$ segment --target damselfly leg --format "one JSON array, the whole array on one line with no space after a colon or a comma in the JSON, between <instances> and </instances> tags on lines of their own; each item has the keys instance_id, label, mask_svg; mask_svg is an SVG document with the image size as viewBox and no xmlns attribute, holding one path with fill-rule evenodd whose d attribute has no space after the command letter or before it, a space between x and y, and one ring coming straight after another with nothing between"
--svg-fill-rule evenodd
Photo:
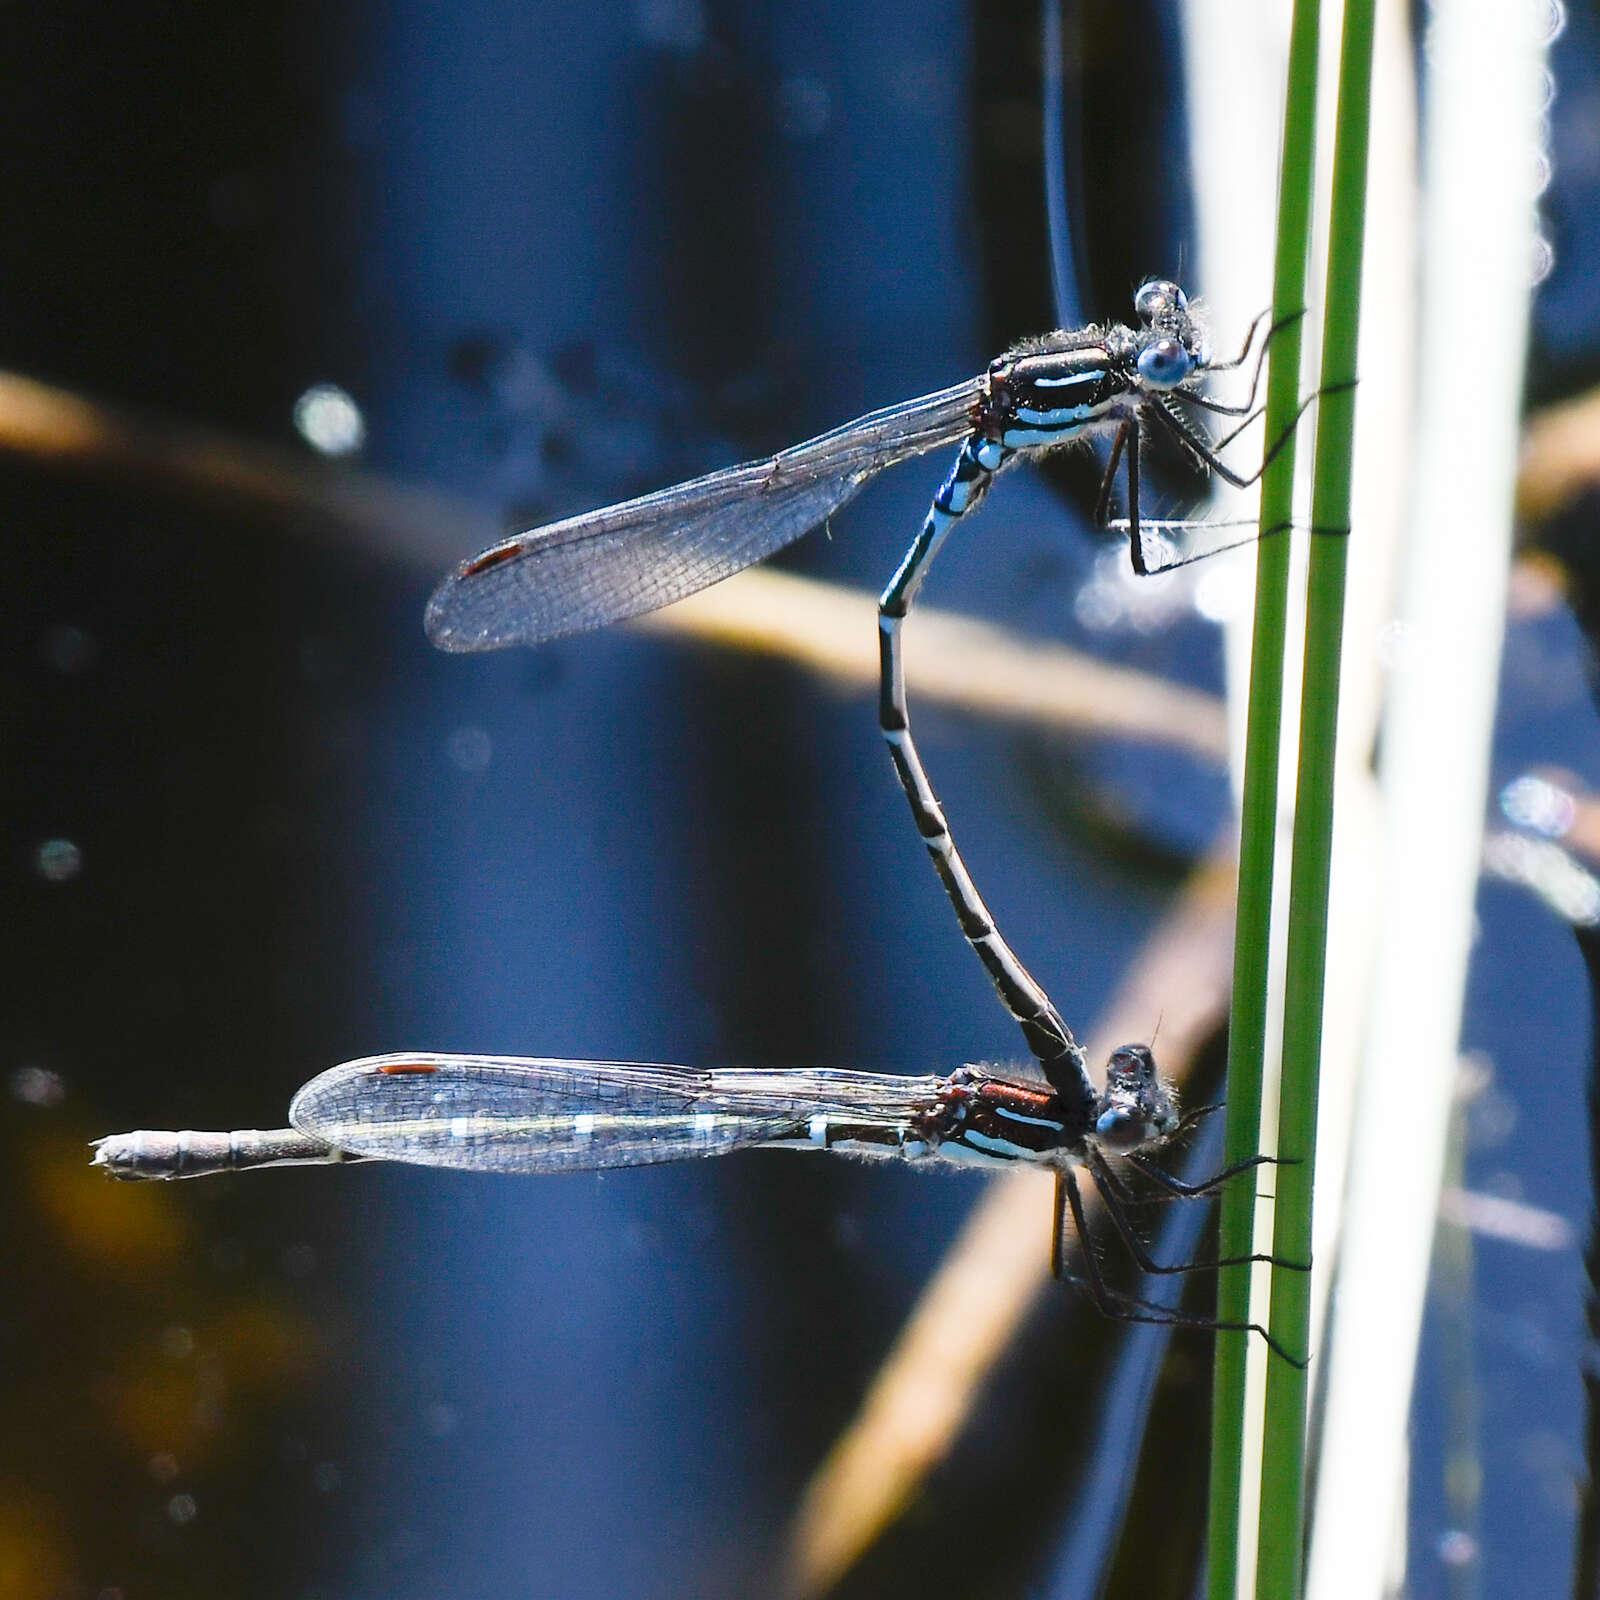
<instances>
[{"instance_id":1,"label":"damselfly leg","mask_svg":"<svg viewBox=\"0 0 1600 1600\"><path fill-rule=\"evenodd\" d=\"M1113 1223L1143 1272L1154 1275L1172 1274L1259 1263L1301 1270L1303 1265L1275 1255L1260 1253L1163 1265L1155 1262L1139 1239L1127 1209L1137 1203L1136 1198L1099 1150L1090 1150L1087 1164ZM1259 1159L1238 1164L1198 1184L1167 1191L1163 1198L1207 1198L1224 1182L1261 1163ZM1142 1164L1138 1169L1148 1177L1151 1168Z\"/></svg>"},{"instance_id":2,"label":"damselfly leg","mask_svg":"<svg viewBox=\"0 0 1600 1600\"><path fill-rule=\"evenodd\" d=\"M1057 1172L1052 1249L1052 1271L1057 1280L1078 1284L1085 1288L1102 1314L1110 1320L1138 1324L1193 1328L1215 1332L1257 1333L1274 1353L1300 1368L1307 1364L1294 1356L1262 1325L1252 1321L1228 1321L1149 1300L1118 1289L1107 1282L1095 1252L1076 1175L1068 1168ZM1067 1271L1065 1248L1065 1221L1069 1213L1081 1246L1083 1269L1082 1275ZM1134 1233L1125 1218L1119 1219L1114 1202L1102 1195L1124 1241L1134 1248ZM1161 1269L1152 1262L1145 1270L1184 1272L1188 1268ZM1148 1258L1139 1245L1141 1268Z\"/></svg>"},{"instance_id":3,"label":"damselfly leg","mask_svg":"<svg viewBox=\"0 0 1600 1600\"><path fill-rule=\"evenodd\" d=\"M1300 321L1304 315L1303 309L1280 319L1269 327L1258 351L1250 388L1244 401L1237 403L1224 402L1193 387L1184 389L1185 398L1204 409L1222 415L1244 416L1254 412L1261 379L1271 345L1279 334ZM1269 309L1258 314L1251 326L1239 355L1226 362L1210 362L1203 368L1207 375L1236 369L1244 365L1261 324L1271 314Z\"/></svg>"},{"instance_id":4,"label":"damselfly leg","mask_svg":"<svg viewBox=\"0 0 1600 1600\"><path fill-rule=\"evenodd\" d=\"M1238 1175L1261 1167L1283 1164L1280 1158L1262 1155L1248 1157L1197 1183L1184 1182L1135 1152L1127 1157L1128 1163L1175 1198L1189 1198L1205 1196L1215 1193L1222 1185Z\"/></svg>"}]
</instances>

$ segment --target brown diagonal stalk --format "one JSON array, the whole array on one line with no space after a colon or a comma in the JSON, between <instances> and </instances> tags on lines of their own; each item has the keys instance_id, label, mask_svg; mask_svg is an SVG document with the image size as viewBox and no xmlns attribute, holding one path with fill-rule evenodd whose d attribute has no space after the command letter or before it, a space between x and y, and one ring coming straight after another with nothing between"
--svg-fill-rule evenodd
<instances>
[{"instance_id":1,"label":"brown diagonal stalk","mask_svg":"<svg viewBox=\"0 0 1600 1600\"><path fill-rule=\"evenodd\" d=\"M461 555L498 539L503 531L476 505L288 449L244 441L222 432L96 401L16 374L0 372L0 454L58 471L111 478L215 506L225 515L284 521L294 530L432 573L442 574ZM908 641L908 660L922 701L1023 723L1172 745L1219 762L1226 753L1221 701L1206 694L948 613L926 611ZM873 598L857 591L763 568L753 569L636 624L654 631L792 659L855 691L878 689L877 628Z\"/></svg>"}]
</instances>

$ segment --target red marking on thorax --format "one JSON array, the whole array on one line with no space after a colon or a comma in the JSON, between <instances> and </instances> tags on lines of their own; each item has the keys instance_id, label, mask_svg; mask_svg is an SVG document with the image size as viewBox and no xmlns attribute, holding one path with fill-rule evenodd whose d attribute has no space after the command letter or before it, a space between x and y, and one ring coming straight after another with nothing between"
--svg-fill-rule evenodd
<instances>
[{"instance_id":1,"label":"red marking on thorax","mask_svg":"<svg viewBox=\"0 0 1600 1600\"><path fill-rule=\"evenodd\" d=\"M1056 1110L1054 1091L1040 1090L1019 1084L988 1082L979 1087L977 1097L991 1104L997 1104L1022 1114L1034 1114L1044 1117Z\"/></svg>"}]
</instances>

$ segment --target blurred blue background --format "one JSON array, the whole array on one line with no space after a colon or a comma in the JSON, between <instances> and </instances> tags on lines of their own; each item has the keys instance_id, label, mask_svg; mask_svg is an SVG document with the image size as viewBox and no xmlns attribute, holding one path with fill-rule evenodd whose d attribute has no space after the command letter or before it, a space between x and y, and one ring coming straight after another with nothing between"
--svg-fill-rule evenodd
<instances>
[{"instance_id":1,"label":"blurred blue background","mask_svg":"<svg viewBox=\"0 0 1600 1600\"><path fill-rule=\"evenodd\" d=\"M142 488L10 464L5 473L14 570L7 658L9 943L5 1192L18 1276L6 1302L0 1569L17 1595L719 1596L769 1593L784 1522L977 1191L973 1182L771 1157L529 1183L406 1170L305 1171L147 1191L114 1190L86 1173L82 1139L117 1127L275 1125L297 1083L335 1060L402 1047L927 1072L1019 1053L1014 1030L956 931L881 751L870 707L790 667L618 632L477 660L431 653L419 626L431 571ZM743 459L972 373L1008 341L1054 323L1042 199L1037 13L1028 7L487 4L8 12L4 365L105 398L291 443L295 397L325 381L356 397L371 469L444 487L518 527ZM1050 741L923 708L917 727L932 773L986 896L1065 1014L1085 1031L1181 874L1227 817L1223 776L1186 759ZM1054 1296L1026 1332L984 1415L855 1592L1038 1593L1075 1500L1052 1438L1083 1425L1079 1307ZM1483 1593L1522 1594L1536 1559L1561 1580L1578 1462L1579 1260L1488 1245L1479 1257L1485 1460ZM1083 318L1122 317L1130 287L1190 252L1175 24L1156 2L1069 13ZM1515 890L1486 891L1467 1042L1494 1062L1500 1109L1468 1176L1583 1222L1588 989L1568 931ZM1073 602L1095 559L1082 465L1011 475L932 581L934 602L1218 688L1218 646L1207 624L1087 636ZM1557 58L1551 275L1541 288L1534 389L1545 398L1596 376L1600 95L1592 17L1574 9ZM1600 787L1580 636L1563 611L1519 621L1507 649L1504 769L1555 762ZM946 465L901 468L786 561L872 591L893 569ZM1415 1594L1450 1593L1435 1544L1452 1526L1435 1467L1455 1387L1419 1395ZM1173 1507L1171 1593L1188 1593L1195 1505ZM1194 1342L1170 1383L1204 1399L1204 1341ZM1169 1450L1204 1471L1192 1413ZM989 1531L966 1549L955 1508Z\"/></svg>"}]
</instances>

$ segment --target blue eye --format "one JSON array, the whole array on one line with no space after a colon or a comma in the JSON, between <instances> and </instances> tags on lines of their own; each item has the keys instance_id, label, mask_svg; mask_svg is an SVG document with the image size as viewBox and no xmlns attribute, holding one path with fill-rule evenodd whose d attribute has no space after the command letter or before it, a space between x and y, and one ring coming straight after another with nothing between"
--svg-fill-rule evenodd
<instances>
[{"instance_id":1,"label":"blue eye","mask_svg":"<svg viewBox=\"0 0 1600 1600\"><path fill-rule=\"evenodd\" d=\"M1132 1149L1145 1142L1150 1131L1144 1117L1130 1107L1114 1107L1102 1113L1096 1121L1096 1137L1101 1143L1112 1149Z\"/></svg>"},{"instance_id":2,"label":"blue eye","mask_svg":"<svg viewBox=\"0 0 1600 1600\"><path fill-rule=\"evenodd\" d=\"M1145 324L1151 324L1157 316L1167 312L1187 312L1187 299L1181 288L1168 280L1148 280L1135 292L1134 305L1136 313Z\"/></svg>"},{"instance_id":3,"label":"blue eye","mask_svg":"<svg viewBox=\"0 0 1600 1600\"><path fill-rule=\"evenodd\" d=\"M1156 340L1144 348L1137 357L1137 366L1140 376L1154 388L1174 388L1194 371L1194 359L1179 340L1168 337Z\"/></svg>"}]
</instances>

